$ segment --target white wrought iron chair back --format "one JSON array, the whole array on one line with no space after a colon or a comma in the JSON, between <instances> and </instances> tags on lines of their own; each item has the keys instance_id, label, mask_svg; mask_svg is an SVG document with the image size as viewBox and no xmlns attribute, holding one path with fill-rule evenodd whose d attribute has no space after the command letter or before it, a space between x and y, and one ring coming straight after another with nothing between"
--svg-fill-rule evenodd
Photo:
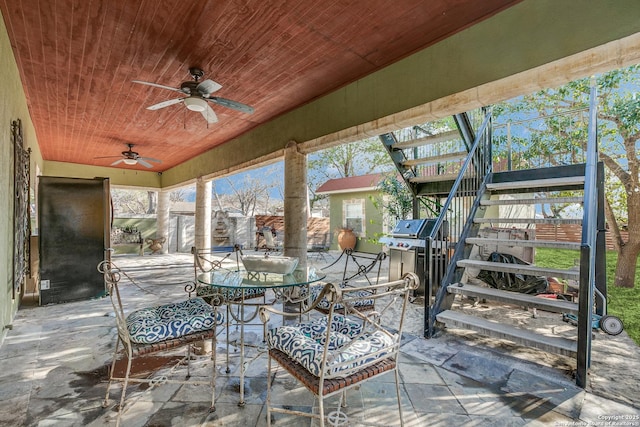
<instances>
[{"instance_id":1,"label":"white wrought iron chair back","mask_svg":"<svg viewBox=\"0 0 640 427\"><path fill-rule=\"evenodd\" d=\"M222 316L201 298L191 298L179 302L152 306L133 311L127 315L119 287L119 282L125 273L109 261L103 261L97 267L99 272L103 274L106 288L113 306L117 332L116 344L109 374L109 379L103 407L108 407L111 384L117 381L123 383L115 426L120 426L127 389L129 383L149 383L152 387L166 383L173 383L210 386L212 390L210 411L215 411L215 361L213 357L211 376L206 380L191 380L191 345L206 340L215 340L217 326L222 323ZM155 378L136 378L131 375L132 363L136 357L171 350L186 346L186 356L167 373ZM122 355L127 359L123 377L116 370L116 363L119 357L122 345ZM172 379L176 367L185 364L187 367L185 379Z\"/></svg>"},{"instance_id":2,"label":"white wrought iron chair back","mask_svg":"<svg viewBox=\"0 0 640 427\"><path fill-rule=\"evenodd\" d=\"M330 420L345 420L346 416L341 409L346 390L383 373L394 372L400 423L402 426L402 408L400 402L398 367L397 362L406 310L410 294L419 286L418 276L408 272L402 279L385 283L359 286L347 289L335 284L326 284L315 301L306 308L305 313L315 309L315 305L323 298L329 301L329 308L326 315L295 325L284 324L267 332L268 360L267 401L267 425L271 426L271 412L277 412L298 415L318 419L321 427L325 425L324 399L341 392L337 410L325 416ZM272 374L270 369L274 360L317 397L319 409L318 414L271 405ZM285 317L300 315L278 311L269 305L260 308L261 319L266 325L274 314ZM376 301L376 309L363 311L358 303L364 291ZM339 313L337 307L343 308Z\"/></svg>"}]
</instances>

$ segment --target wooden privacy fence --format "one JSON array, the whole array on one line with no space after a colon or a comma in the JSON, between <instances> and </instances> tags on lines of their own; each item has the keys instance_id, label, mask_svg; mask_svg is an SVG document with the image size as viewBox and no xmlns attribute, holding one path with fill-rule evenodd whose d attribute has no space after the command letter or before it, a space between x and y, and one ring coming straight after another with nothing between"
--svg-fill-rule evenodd
<instances>
[{"instance_id":1,"label":"wooden privacy fence","mask_svg":"<svg viewBox=\"0 0 640 427\"><path fill-rule=\"evenodd\" d=\"M581 225L575 224L559 224L555 225L551 224L536 224L535 228L536 232L536 240L545 240L569 242L581 242L581 237L582 229ZM606 239L606 246L608 250L614 250L611 233L605 233ZM625 242L628 238L628 232L622 231L622 237Z\"/></svg>"}]
</instances>

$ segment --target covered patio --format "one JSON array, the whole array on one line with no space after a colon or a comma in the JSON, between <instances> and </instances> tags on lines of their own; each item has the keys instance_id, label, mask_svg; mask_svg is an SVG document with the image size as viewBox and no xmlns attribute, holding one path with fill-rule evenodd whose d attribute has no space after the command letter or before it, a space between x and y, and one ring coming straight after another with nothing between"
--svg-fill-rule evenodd
<instances>
[{"instance_id":1,"label":"covered patio","mask_svg":"<svg viewBox=\"0 0 640 427\"><path fill-rule=\"evenodd\" d=\"M165 212L170 190L195 183L197 187L195 241L199 248L211 241L211 180L285 159L284 254L312 264L319 260L307 256L307 156L319 150L464 112L576 79L640 62L640 5L636 0L559 2L551 0L436 1L321 3L265 1L234 2L76 1L0 1L0 92L3 102L0 112L0 195L8 204L0 215L0 322L0 423L11 425L109 425L115 414L101 408L106 363L110 360L115 330L105 298L38 307L24 297L26 275L15 266L26 261L16 248L19 241L15 223L30 224L29 233L37 235L40 209L37 187L41 177L104 179L108 185L157 191L161 212ZM637 345L622 348L595 339L589 386L577 389L561 357L478 338L470 334L424 339L423 311L419 303L411 314L402 351L402 397L407 425L516 425L576 422L596 423L616 415L638 418ZM219 375L220 403L216 412L207 415L205 398L187 386L155 390L131 405L124 425L264 425L264 362L257 353L248 375L249 402L240 411L232 397L236 387L234 373ZM163 253L157 256L113 258L143 286L126 288L133 308L185 295L170 283L190 279L191 257ZM387 383L372 382L359 390L359 399L348 403L355 424L394 425L398 420L386 411ZM19 173L28 201L26 211L19 210L16 189ZM307 408L314 406L291 389L281 396ZM29 154L21 169L14 153L17 138ZM201 95L197 101L211 107L188 108L193 90ZM166 217L159 215L158 238L166 232ZM212 79L203 92L196 88L201 79ZM22 130L18 139L14 130L19 122ZM33 246L32 260L42 248ZM40 277L32 278L39 291Z\"/></svg>"}]
</instances>

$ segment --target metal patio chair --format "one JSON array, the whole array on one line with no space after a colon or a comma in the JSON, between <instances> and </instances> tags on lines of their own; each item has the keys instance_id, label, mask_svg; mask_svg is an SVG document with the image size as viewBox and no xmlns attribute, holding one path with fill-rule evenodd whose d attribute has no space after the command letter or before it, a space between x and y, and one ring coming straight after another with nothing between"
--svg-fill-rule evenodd
<instances>
[{"instance_id":1,"label":"metal patio chair","mask_svg":"<svg viewBox=\"0 0 640 427\"><path fill-rule=\"evenodd\" d=\"M363 253L357 252L351 249L345 249L337 259L331 264L322 269L326 271L344 258L344 263L341 276L335 280L344 292L353 293L358 293L359 298L356 303L361 311L373 310L375 307L375 298L371 298L372 293L375 293L375 288L372 290L356 290L350 288L359 287L366 285L376 285L379 283L382 263L386 258L386 253L382 252L375 254ZM310 297L305 303L309 305L319 298L319 294L322 288L321 286L312 286L309 291ZM315 305L316 310L327 314L329 307L329 301L321 298ZM335 309L340 311L345 308L339 305ZM330 277L327 281L331 281Z\"/></svg>"},{"instance_id":2,"label":"metal patio chair","mask_svg":"<svg viewBox=\"0 0 640 427\"><path fill-rule=\"evenodd\" d=\"M216 371L215 358L212 358L212 368L210 377L207 381L191 380L191 344L212 340L212 346L215 346L216 328L224 319L216 309L198 297L172 303L147 307L126 314L118 284L124 273L109 261L103 261L98 266L98 271L102 273L111 302L113 306L117 330L117 339L109 375L109 379L103 407L109 407L109 394L112 383L118 381L123 383L118 408L116 426L120 424L129 383L147 383L152 387L166 383L172 383L198 385L209 385L212 389L210 411L215 411L215 377ZM168 351L186 346L186 355L168 373L152 378L134 378L131 373L132 364L135 358L145 355ZM124 376L119 376L115 369L121 350L126 362ZM186 364L186 374L184 379L172 379L178 367Z\"/></svg>"},{"instance_id":3,"label":"metal patio chair","mask_svg":"<svg viewBox=\"0 0 640 427\"><path fill-rule=\"evenodd\" d=\"M259 234L263 237L264 243L260 245L255 248L257 250L266 250L267 252L278 251L282 251L282 242L274 237L271 227L267 226L263 226L261 229Z\"/></svg>"},{"instance_id":4,"label":"metal patio chair","mask_svg":"<svg viewBox=\"0 0 640 427\"><path fill-rule=\"evenodd\" d=\"M325 426L325 417L333 424L342 424L348 421L342 409L347 390L384 373L394 372L400 424L403 425L401 401L399 388L398 357L405 314L410 293L419 286L418 275L408 272L401 280L379 284L354 287L354 293L346 292L342 287L332 284L325 285L318 296L329 301L329 307L326 315L307 322L289 326L284 320L283 325L267 331L268 362L267 383L267 426L271 425L271 412L290 414L318 419L321 427ZM318 413L295 410L285 405L276 407L272 403L272 382L279 377L271 372L273 360L318 398ZM377 310L365 312L358 309L359 291L367 291L377 302ZM278 311L272 306L260 307L260 318L266 326L274 313L285 318L299 314ZM324 399L340 393L337 409L325 415L324 408ZM341 314L337 309L338 305L344 308ZM316 308L311 305L306 310L312 310Z\"/></svg>"},{"instance_id":5,"label":"metal patio chair","mask_svg":"<svg viewBox=\"0 0 640 427\"><path fill-rule=\"evenodd\" d=\"M257 315L257 307L266 303L266 288L250 288L237 292L198 283L198 275L224 269L226 264L228 270L240 271L240 256L242 256L242 250L238 244L232 247L216 247L201 249L192 246L191 251L194 257L194 282L193 287L186 288L190 295L194 294L203 298L207 302L217 307L224 304L226 308L226 320L225 324L226 332L226 372L230 373L230 353L229 349L230 343L230 329L232 321L238 326L240 322L247 323L253 321ZM255 307L254 311L248 317L242 318L240 303L246 307ZM236 305L237 310L234 312L232 305ZM255 299L261 299L258 301L244 302ZM215 357L215 347L212 351Z\"/></svg>"},{"instance_id":6,"label":"metal patio chair","mask_svg":"<svg viewBox=\"0 0 640 427\"><path fill-rule=\"evenodd\" d=\"M324 262L326 259L325 255L328 254L332 242L331 241L332 233L326 232L328 233L315 233L311 238L308 243L307 248L307 252L310 257L315 257L317 261L321 258Z\"/></svg>"}]
</instances>

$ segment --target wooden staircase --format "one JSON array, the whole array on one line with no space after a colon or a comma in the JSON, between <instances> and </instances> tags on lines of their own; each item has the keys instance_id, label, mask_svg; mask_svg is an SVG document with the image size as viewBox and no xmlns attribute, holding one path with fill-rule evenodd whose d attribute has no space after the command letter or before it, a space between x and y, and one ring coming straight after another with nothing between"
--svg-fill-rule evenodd
<instances>
[{"instance_id":1,"label":"wooden staircase","mask_svg":"<svg viewBox=\"0 0 640 427\"><path fill-rule=\"evenodd\" d=\"M495 173L486 185L486 191L479 204L469 236L464 238L464 257L455 261L456 282L445 287L446 297L436 316L437 321L448 328L468 329L490 337L508 340L518 344L575 358L577 351L577 340L560 335L546 334L508 325L499 318L490 319L470 314L468 309L463 312L457 308L456 297L488 301L518 309L538 309L557 314L560 321L563 313L578 314L578 304L571 301L541 297L508 290L497 289L468 277L464 272L483 270L520 275L548 277L571 280L575 292L581 273L578 269L562 269L539 266L534 262L530 265L486 261L479 256L482 247L501 247L515 255L522 248L532 248L531 253L535 253L535 248L553 248L575 250L578 259L580 246L578 242L562 242L546 240L522 240L507 238L482 237L482 231L496 225L498 231L525 225L570 223L579 224L582 220L553 218L523 217L521 209L518 215L500 216L500 207L527 207L545 204L567 204L584 202L580 192L584 187L584 165L573 165L569 167L548 168L514 172ZM560 195L560 191L578 192L570 197ZM530 236L536 235L531 231ZM528 211L535 212L535 208Z\"/></svg>"},{"instance_id":2,"label":"wooden staircase","mask_svg":"<svg viewBox=\"0 0 640 427\"><path fill-rule=\"evenodd\" d=\"M446 262L434 262L439 271L432 271L425 261L425 277L444 277L443 281L429 280L425 305L425 336L429 337L442 328L471 330L490 337L508 340L521 345L576 358L578 350L577 338L563 335L511 326L500 317L488 318L478 310L461 307L460 301L472 299L518 310L543 311L561 321L564 314L578 315L576 299L581 278L579 268L563 269L537 265L533 256L527 265L488 261L479 248L504 248L495 252L535 254L536 248L555 248L576 251L575 259L580 259L581 243L535 238L535 225L557 226L568 223L580 228L583 219L545 218L535 214L541 205L583 204L585 183L585 164L581 164L495 173L491 171L490 114L476 131L470 124L469 116L462 114L454 117L458 130L400 140L393 134L383 134L380 138L406 183L417 199L446 200L441 207L440 222L450 227L448 250L440 255L446 257ZM481 270L510 274L554 278L567 283L557 299L494 288L476 278L472 272ZM527 239L488 237L486 230L525 230L531 237ZM428 240L424 253L432 253ZM441 232L434 229L433 236Z\"/></svg>"},{"instance_id":3,"label":"wooden staircase","mask_svg":"<svg viewBox=\"0 0 640 427\"><path fill-rule=\"evenodd\" d=\"M586 388L590 363L594 313L602 316L606 311L606 276L604 202L604 166L598 159L597 128L597 90L594 84L591 88L587 137L582 157L575 154L570 158L584 158L585 163L503 172L493 172L494 153L491 108L482 108L481 125L466 112L452 116L458 131L441 132L400 142L393 133L379 135L383 144L414 197L414 217L419 218L419 200L437 214L424 245L425 314L424 323L425 338L430 338L444 328L462 328L549 352L574 357L576 361L576 385ZM499 314L491 318L467 309L463 312L458 302L462 298L487 301L517 310L543 310L544 314L561 320L565 314L577 315L577 326L558 334L555 327L531 330L509 325ZM488 286L492 272L559 279L568 287L554 290L564 299L554 299L517 292L509 285ZM537 248L554 248L575 251L577 263L569 270L536 264L534 255ZM582 219L550 218L536 216L539 205L584 203ZM548 230L563 224L571 225L571 235L580 236L580 242L553 240ZM503 256L482 256L490 246L497 248L492 252L529 255L529 263L522 264ZM525 230L525 238L505 240L499 230ZM545 225L547 237L535 240L536 225ZM566 162L550 154L543 164ZM512 167L510 150L507 155L507 168ZM498 230L497 234L485 233L491 227ZM484 282L477 278L477 271L481 271ZM534 283L533 291L538 292L538 283ZM509 263L495 261L507 258ZM572 332L572 336L564 336L564 332Z\"/></svg>"}]
</instances>

